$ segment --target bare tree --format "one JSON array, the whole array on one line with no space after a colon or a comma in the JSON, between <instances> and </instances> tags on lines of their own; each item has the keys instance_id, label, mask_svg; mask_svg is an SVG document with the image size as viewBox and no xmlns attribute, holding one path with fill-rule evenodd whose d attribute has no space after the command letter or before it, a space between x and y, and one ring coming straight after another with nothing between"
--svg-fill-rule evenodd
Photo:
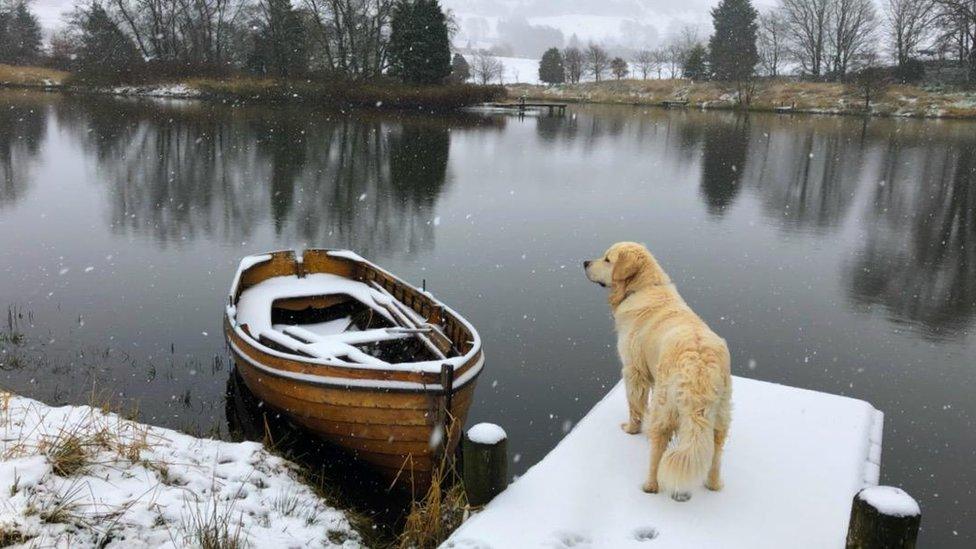
<instances>
[{"instance_id":1,"label":"bare tree","mask_svg":"<svg viewBox=\"0 0 976 549\"><path fill-rule=\"evenodd\" d=\"M678 78L690 52L702 43L701 36L697 26L685 25L669 39L659 53L663 65L667 67L670 79Z\"/></svg>"},{"instance_id":2,"label":"bare tree","mask_svg":"<svg viewBox=\"0 0 976 549\"><path fill-rule=\"evenodd\" d=\"M495 80L500 82L504 71L504 66L497 58L487 51L479 51L474 57L470 68L475 79L483 85L486 85Z\"/></svg>"},{"instance_id":3,"label":"bare tree","mask_svg":"<svg viewBox=\"0 0 976 549\"><path fill-rule=\"evenodd\" d=\"M833 0L830 5L830 32L828 42L832 56L830 62L830 71L836 79L842 79L855 62L874 52L874 41L878 23L872 0Z\"/></svg>"},{"instance_id":4,"label":"bare tree","mask_svg":"<svg viewBox=\"0 0 976 549\"><path fill-rule=\"evenodd\" d=\"M785 19L779 10L770 10L760 15L758 28L757 45L762 69L768 76L775 77L779 75L780 66L787 58L787 46L786 42L787 30Z\"/></svg>"},{"instance_id":5,"label":"bare tree","mask_svg":"<svg viewBox=\"0 0 976 549\"><path fill-rule=\"evenodd\" d=\"M658 79L663 79L663 70L669 63L669 57L667 47L661 47L651 51L654 60ZM672 79L676 67L672 67Z\"/></svg>"},{"instance_id":6,"label":"bare tree","mask_svg":"<svg viewBox=\"0 0 976 549\"><path fill-rule=\"evenodd\" d=\"M584 53L585 67L587 72L598 82L602 80L610 65L610 60L608 52L597 44L590 43Z\"/></svg>"},{"instance_id":7,"label":"bare tree","mask_svg":"<svg viewBox=\"0 0 976 549\"><path fill-rule=\"evenodd\" d=\"M669 72L669 78L673 79L678 78L688 52L683 46L676 41L671 41L663 48L662 53Z\"/></svg>"},{"instance_id":8,"label":"bare tree","mask_svg":"<svg viewBox=\"0 0 976 549\"><path fill-rule=\"evenodd\" d=\"M311 37L318 46L324 66L331 71L341 73L354 78L371 78L379 75L388 67L387 42L390 20L395 0L301 0L310 21ZM449 32L455 23L448 19Z\"/></svg>"},{"instance_id":9,"label":"bare tree","mask_svg":"<svg viewBox=\"0 0 976 549\"><path fill-rule=\"evenodd\" d=\"M581 80L584 69L584 60L582 52L577 47L567 47L563 52L563 62L567 80L572 83L577 83Z\"/></svg>"},{"instance_id":10,"label":"bare tree","mask_svg":"<svg viewBox=\"0 0 976 549\"><path fill-rule=\"evenodd\" d=\"M644 49L637 52L632 61L634 65L641 74L642 79L646 80L651 73L659 66L658 58L653 51Z\"/></svg>"},{"instance_id":11,"label":"bare tree","mask_svg":"<svg viewBox=\"0 0 976 549\"><path fill-rule=\"evenodd\" d=\"M828 37L832 0L781 0L780 10L783 16L787 31L787 43L792 56L800 65L801 70L805 73L817 77L823 74Z\"/></svg>"},{"instance_id":12,"label":"bare tree","mask_svg":"<svg viewBox=\"0 0 976 549\"><path fill-rule=\"evenodd\" d=\"M935 0L887 0L883 7L886 23L886 28L891 40L895 58L899 66L904 65L918 49L921 44L930 34L937 14Z\"/></svg>"},{"instance_id":13,"label":"bare tree","mask_svg":"<svg viewBox=\"0 0 976 549\"><path fill-rule=\"evenodd\" d=\"M610 69L613 76L618 80L619 80L627 76L629 72L629 67L626 61L620 57L614 57L610 63Z\"/></svg>"},{"instance_id":14,"label":"bare tree","mask_svg":"<svg viewBox=\"0 0 976 549\"><path fill-rule=\"evenodd\" d=\"M936 40L942 50L949 53L961 63L966 63L969 67L969 79L970 83L976 83L976 2L972 0L934 0L938 11L938 27L940 32Z\"/></svg>"},{"instance_id":15,"label":"bare tree","mask_svg":"<svg viewBox=\"0 0 976 549\"><path fill-rule=\"evenodd\" d=\"M196 64L203 63L216 65L225 61L227 54L226 48L234 27L239 24L246 6L245 0L106 0L106 7L130 35L145 58Z\"/></svg>"},{"instance_id":16,"label":"bare tree","mask_svg":"<svg viewBox=\"0 0 976 549\"><path fill-rule=\"evenodd\" d=\"M870 106L872 101L883 95L891 83L891 78L887 71L877 63L877 56L874 54L867 54L864 64L865 66L853 75L850 83L854 91L864 99L864 112L870 112Z\"/></svg>"}]
</instances>

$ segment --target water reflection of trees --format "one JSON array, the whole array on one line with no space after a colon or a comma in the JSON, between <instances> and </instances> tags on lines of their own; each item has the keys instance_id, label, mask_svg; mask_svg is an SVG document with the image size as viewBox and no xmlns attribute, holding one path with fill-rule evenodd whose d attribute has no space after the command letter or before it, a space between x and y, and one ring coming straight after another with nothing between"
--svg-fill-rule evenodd
<instances>
[{"instance_id":1,"label":"water reflection of trees","mask_svg":"<svg viewBox=\"0 0 976 549\"><path fill-rule=\"evenodd\" d=\"M812 124L801 127L779 125L764 128L763 136L757 136L751 156L752 160L746 180L757 189L766 214L784 227L793 230L812 230L823 231L838 226L846 214L852 202L852 198L862 179L865 151L859 141L846 131L822 131Z\"/></svg>"},{"instance_id":2,"label":"water reflection of trees","mask_svg":"<svg viewBox=\"0 0 976 549\"><path fill-rule=\"evenodd\" d=\"M371 116L349 117L289 108L250 108L246 112L221 106L95 100L88 98L61 106L58 114L63 125L73 128L96 158L110 188L112 228L122 233L150 234L162 243L173 243L203 235L231 241L246 240L260 227L270 223L279 239L307 245L352 246L368 254L396 250L410 252L432 246L435 205L448 180L449 127L461 124L483 124L465 119L438 120Z\"/></svg>"},{"instance_id":3,"label":"water reflection of trees","mask_svg":"<svg viewBox=\"0 0 976 549\"><path fill-rule=\"evenodd\" d=\"M845 268L850 298L859 305L881 305L896 318L919 325L933 337L950 337L973 321L976 311L976 141L969 139L951 144L932 142L907 146L896 142L885 150L884 177L872 190L863 247L855 260Z\"/></svg>"},{"instance_id":4,"label":"water reflection of trees","mask_svg":"<svg viewBox=\"0 0 976 549\"><path fill-rule=\"evenodd\" d=\"M721 215L732 203L740 191L743 171L745 170L749 150L750 134L748 116L736 116L731 121L725 120L707 128L704 134L701 183L700 191L710 214Z\"/></svg>"},{"instance_id":5,"label":"water reflection of trees","mask_svg":"<svg viewBox=\"0 0 976 549\"><path fill-rule=\"evenodd\" d=\"M0 207L16 202L26 195L30 182L30 168L39 150L46 128L46 109L42 103L26 103L14 100L0 109Z\"/></svg>"}]
</instances>

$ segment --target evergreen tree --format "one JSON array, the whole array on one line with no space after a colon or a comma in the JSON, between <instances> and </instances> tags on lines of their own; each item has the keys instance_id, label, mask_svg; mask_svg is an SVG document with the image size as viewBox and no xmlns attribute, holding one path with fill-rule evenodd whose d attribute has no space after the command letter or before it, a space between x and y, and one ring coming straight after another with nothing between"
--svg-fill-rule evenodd
<instances>
[{"instance_id":1,"label":"evergreen tree","mask_svg":"<svg viewBox=\"0 0 976 549\"><path fill-rule=\"evenodd\" d=\"M702 44L697 44L691 48L687 55L683 65L683 77L696 81L708 80L709 72L706 60L707 52Z\"/></svg>"},{"instance_id":2,"label":"evergreen tree","mask_svg":"<svg viewBox=\"0 0 976 549\"><path fill-rule=\"evenodd\" d=\"M556 48L550 48L544 52L539 65L539 77L540 81L550 84L557 84L565 82L566 77L562 53Z\"/></svg>"},{"instance_id":3,"label":"evergreen tree","mask_svg":"<svg viewBox=\"0 0 976 549\"><path fill-rule=\"evenodd\" d=\"M611 68L611 72L617 80L624 78L629 72L629 68L627 62L623 58L619 57L615 57L611 62L610 66Z\"/></svg>"},{"instance_id":4,"label":"evergreen tree","mask_svg":"<svg viewBox=\"0 0 976 549\"><path fill-rule=\"evenodd\" d=\"M391 63L391 73L406 82L417 84L434 84L443 82L451 73L451 59L449 33L445 16L437 0L399 0L394 8L391 18L391 31L388 49Z\"/></svg>"},{"instance_id":5,"label":"evergreen tree","mask_svg":"<svg viewBox=\"0 0 976 549\"><path fill-rule=\"evenodd\" d=\"M299 75L307 70L307 48L305 28L299 15L292 5L290 0L263 0L261 20L256 24L257 30L253 37L253 47L246 63L250 70L262 74L283 77Z\"/></svg>"},{"instance_id":6,"label":"evergreen tree","mask_svg":"<svg viewBox=\"0 0 976 549\"><path fill-rule=\"evenodd\" d=\"M77 23L80 30L80 36L76 62L79 73L86 79L123 81L139 61L138 53L134 44L109 16L99 4L93 3L88 10L83 10Z\"/></svg>"},{"instance_id":7,"label":"evergreen tree","mask_svg":"<svg viewBox=\"0 0 976 549\"><path fill-rule=\"evenodd\" d=\"M715 30L709 41L710 59L711 68L714 78L721 81L739 82L749 80L753 77L759 58L756 44L758 27L757 20L758 14L749 0L722 0L717 7L712 10L713 22Z\"/></svg>"},{"instance_id":8,"label":"evergreen tree","mask_svg":"<svg viewBox=\"0 0 976 549\"><path fill-rule=\"evenodd\" d=\"M451 66L451 73L450 78L452 82L459 83L464 83L470 78L471 74L470 66L466 59L459 53L455 53L452 59Z\"/></svg>"},{"instance_id":9,"label":"evergreen tree","mask_svg":"<svg viewBox=\"0 0 976 549\"><path fill-rule=\"evenodd\" d=\"M14 64L28 64L39 55L42 41L41 28L36 17L29 11L26 2L21 1L7 11L0 11L0 62Z\"/></svg>"}]
</instances>

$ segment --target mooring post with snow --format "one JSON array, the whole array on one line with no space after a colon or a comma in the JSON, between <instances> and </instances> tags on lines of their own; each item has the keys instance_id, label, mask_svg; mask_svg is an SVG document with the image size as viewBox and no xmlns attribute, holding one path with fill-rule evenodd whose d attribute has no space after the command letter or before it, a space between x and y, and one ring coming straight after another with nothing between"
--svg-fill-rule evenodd
<instances>
[{"instance_id":1,"label":"mooring post with snow","mask_svg":"<svg viewBox=\"0 0 976 549\"><path fill-rule=\"evenodd\" d=\"M887 486L874 486L863 489L854 497L846 543L846 549L915 549L920 524L921 512L918 503L910 496L899 488Z\"/></svg>"},{"instance_id":2,"label":"mooring post with snow","mask_svg":"<svg viewBox=\"0 0 976 549\"><path fill-rule=\"evenodd\" d=\"M463 481L469 503L473 506L485 505L506 488L508 483L507 434L500 426L489 423L479 423L468 430L462 445Z\"/></svg>"}]
</instances>

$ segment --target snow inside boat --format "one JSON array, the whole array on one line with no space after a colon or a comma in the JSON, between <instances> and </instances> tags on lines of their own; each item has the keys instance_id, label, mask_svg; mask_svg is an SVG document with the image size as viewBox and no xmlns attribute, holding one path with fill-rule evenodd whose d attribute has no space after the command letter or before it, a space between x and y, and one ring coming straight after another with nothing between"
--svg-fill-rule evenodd
<instances>
[{"instance_id":1,"label":"snow inside boat","mask_svg":"<svg viewBox=\"0 0 976 549\"><path fill-rule=\"evenodd\" d=\"M243 258L231 287L225 318L225 336L238 369L248 389L269 406L284 412L296 423L328 441L345 448L402 487L425 489L438 458L455 450L484 360L479 335L466 320L431 296L349 251L312 249L299 255L287 250Z\"/></svg>"}]
</instances>

